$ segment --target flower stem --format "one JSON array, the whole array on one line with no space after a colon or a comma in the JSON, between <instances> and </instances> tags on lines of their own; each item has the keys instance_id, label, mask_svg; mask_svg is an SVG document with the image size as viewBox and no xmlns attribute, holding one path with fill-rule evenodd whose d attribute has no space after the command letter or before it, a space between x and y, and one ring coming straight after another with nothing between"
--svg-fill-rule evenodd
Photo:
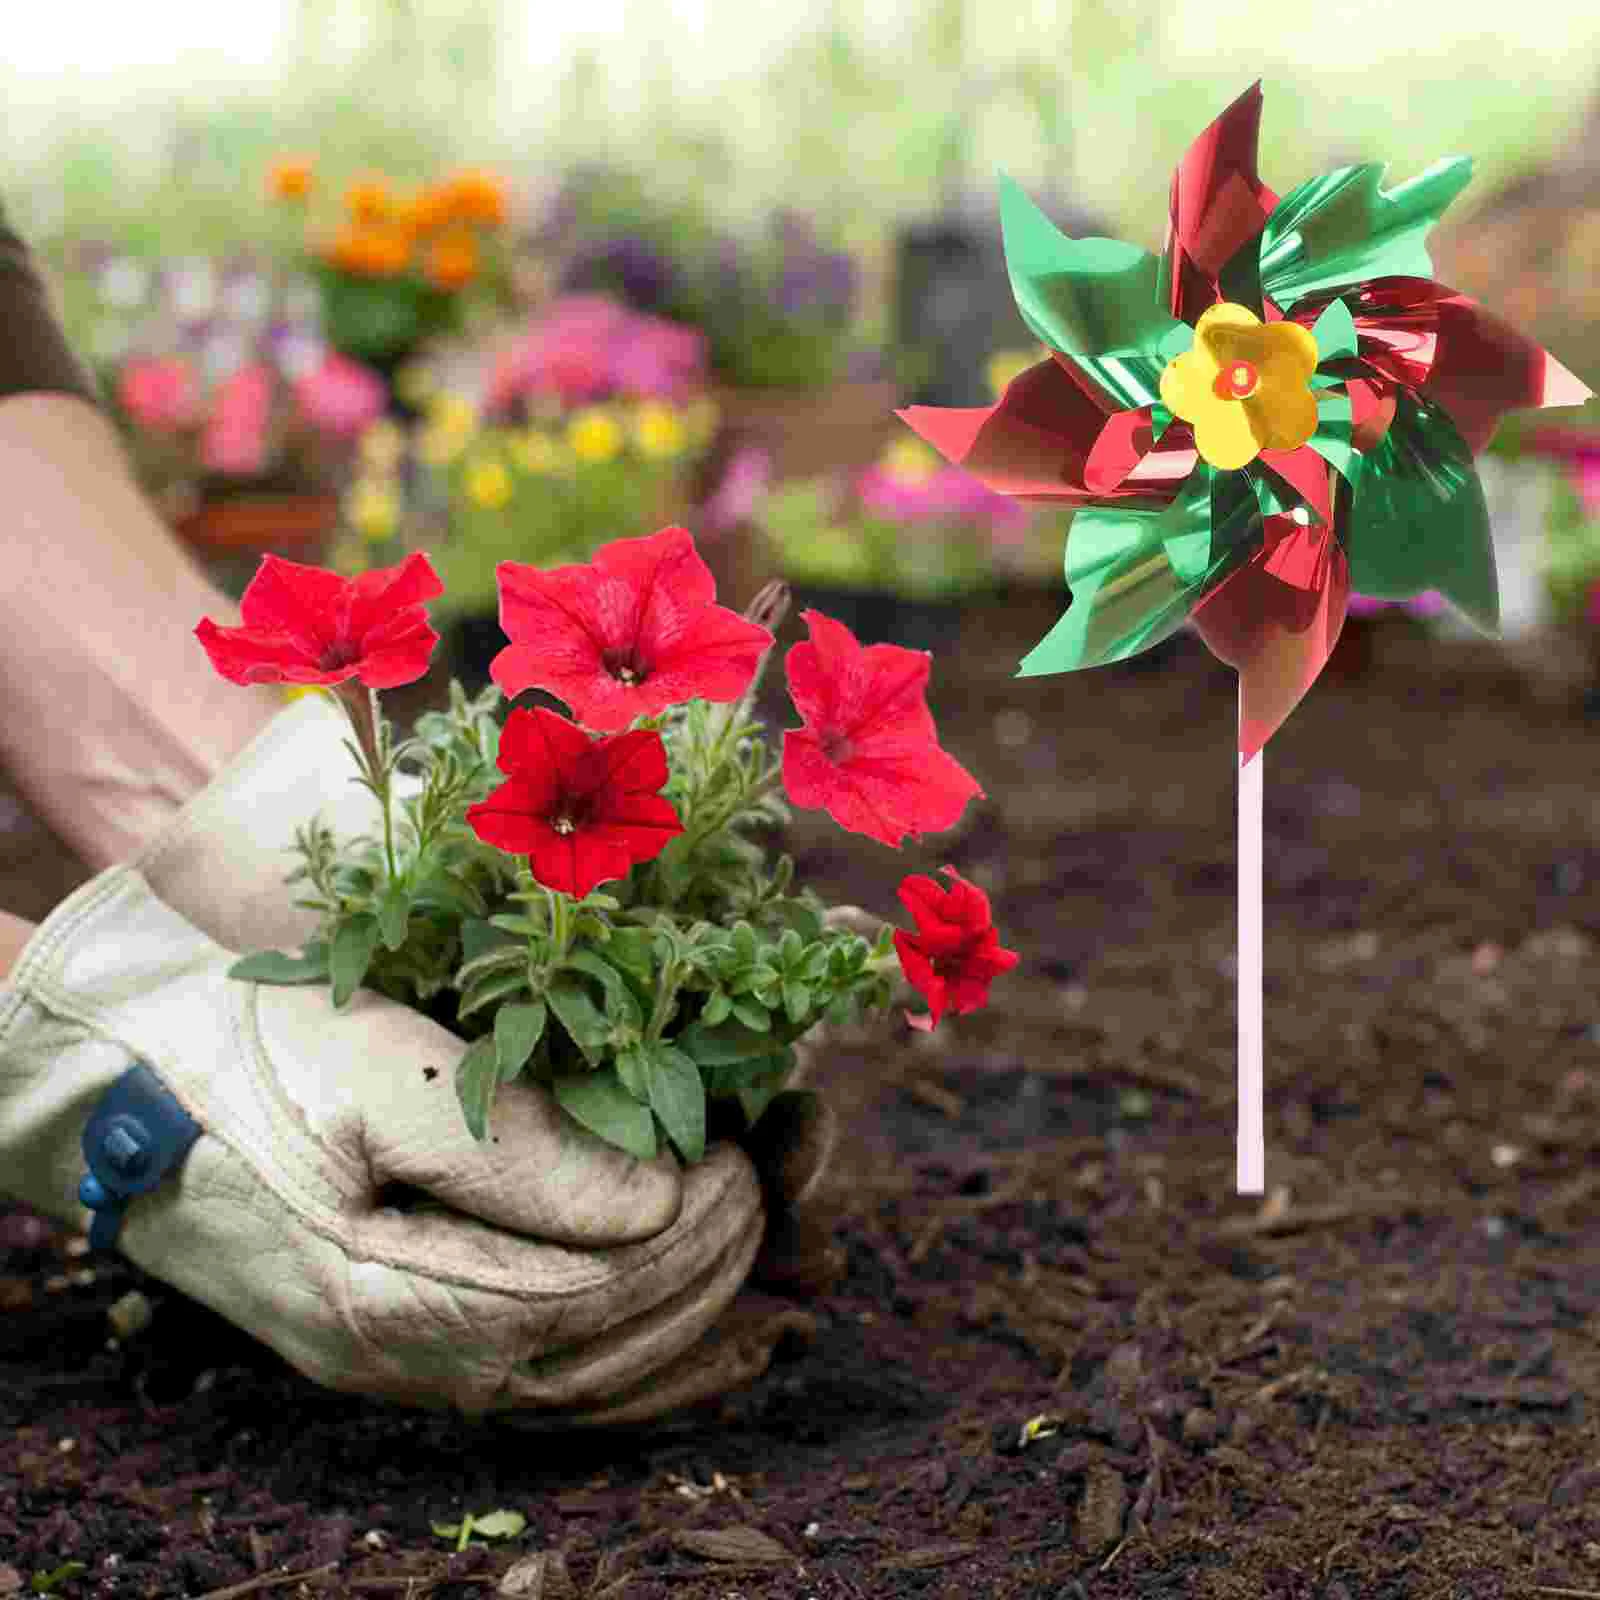
<instances>
[{"instance_id":1,"label":"flower stem","mask_svg":"<svg viewBox=\"0 0 1600 1600\"><path fill-rule=\"evenodd\" d=\"M383 822L385 855L390 882L398 876L393 847L391 789L392 767L386 756L382 722L377 691L353 680L337 686L336 694L348 714L366 765L366 775L379 801Z\"/></svg>"}]
</instances>

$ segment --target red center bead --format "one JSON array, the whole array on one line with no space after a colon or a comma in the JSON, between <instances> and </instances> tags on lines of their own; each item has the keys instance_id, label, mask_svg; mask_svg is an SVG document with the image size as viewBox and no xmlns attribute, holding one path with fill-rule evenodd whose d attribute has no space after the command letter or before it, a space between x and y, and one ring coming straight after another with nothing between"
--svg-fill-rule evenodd
<instances>
[{"instance_id":1,"label":"red center bead","mask_svg":"<svg viewBox=\"0 0 1600 1600\"><path fill-rule=\"evenodd\" d=\"M1259 379L1256 367L1250 362L1241 360L1228 363L1218 374L1214 384L1214 392L1218 398L1236 400L1248 397L1256 389Z\"/></svg>"}]
</instances>

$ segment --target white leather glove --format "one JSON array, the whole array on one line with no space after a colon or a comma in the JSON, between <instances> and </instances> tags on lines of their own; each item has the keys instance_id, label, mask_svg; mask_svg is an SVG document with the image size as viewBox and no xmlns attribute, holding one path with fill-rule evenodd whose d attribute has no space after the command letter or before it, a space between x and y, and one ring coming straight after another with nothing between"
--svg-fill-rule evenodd
<instances>
[{"instance_id":1,"label":"white leather glove","mask_svg":"<svg viewBox=\"0 0 1600 1600\"><path fill-rule=\"evenodd\" d=\"M81 1226L82 1131L107 1085L144 1060L203 1131L176 1172L128 1205L117 1244L131 1260L247 1329L311 1378L330 1387L475 1414L511 1407L541 1407L554 1422L640 1421L756 1377L794 1313L763 1305L714 1329L756 1259L766 1218L760 1183L745 1153L724 1143L684 1175L669 1154L642 1165L576 1126L541 1087L519 1080L499 1091L488 1145L470 1138L454 1095L454 1067L466 1045L427 1018L367 990L336 1012L326 988L258 985L226 978L238 950L297 946L314 932L317 914L293 907L284 883L295 825L319 809L341 838L373 828L376 802L353 782L343 712L316 696L288 706L138 860L95 878L58 907L35 934L0 992L0 1187L55 1218ZM833 1137L829 1118L805 1115L767 1130L760 1147L774 1205L813 1187ZM389 1184L429 1191L439 1205L403 1212L383 1205Z\"/></svg>"}]
</instances>

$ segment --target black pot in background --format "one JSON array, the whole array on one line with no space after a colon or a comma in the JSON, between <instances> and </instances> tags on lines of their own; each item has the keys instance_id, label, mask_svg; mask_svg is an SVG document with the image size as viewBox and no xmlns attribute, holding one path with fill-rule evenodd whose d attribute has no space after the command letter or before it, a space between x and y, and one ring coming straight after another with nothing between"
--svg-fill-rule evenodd
<instances>
[{"instance_id":1,"label":"black pot in background","mask_svg":"<svg viewBox=\"0 0 1600 1600\"><path fill-rule=\"evenodd\" d=\"M910 398L916 404L955 406L982 405L990 400L986 376L987 362L998 349L1026 348L1033 339L1014 306L997 224L991 230L959 217L906 226L898 235L894 326L897 347L914 352L926 365L926 377Z\"/></svg>"},{"instance_id":2,"label":"black pot in background","mask_svg":"<svg viewBox=\"0 0 1600 1600\"><path fill-rule=\"evenodd\" d=\"M807 609L814 609L847 626L862 644L890 643L909 648L942 652L955 647L964 615L971 606L985 604L981 598L911 599L880 590L837 588L801 583L793 585L790 615L797 618Z\"/></svg>"},{"instance_id":3,"label":"black pot in background","mask_svg":"<svg viewBox=\"0 0 1600 1600\"><path fill-rule=\"evenodd\" d=\"M497 611L453 618L439 624L441 639L439 654L449 676L458 680L469 697L479 693L491 683L489 668L494 658L509 643L501 629Z\"/></svg>"}]
</instances>

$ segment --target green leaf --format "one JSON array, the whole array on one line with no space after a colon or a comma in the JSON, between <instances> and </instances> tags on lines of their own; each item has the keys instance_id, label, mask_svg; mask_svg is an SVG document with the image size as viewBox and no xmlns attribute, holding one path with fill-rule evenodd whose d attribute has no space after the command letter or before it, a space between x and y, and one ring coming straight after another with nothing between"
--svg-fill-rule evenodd
<instances>
[{"instance_id":1,"label":"green leaf","mask_svg":"<svg viewBox=\"0 0 1600 1600\"><path fill-rule=\"evenodd\" d=\"M494 1035L499 1071L499 1081L504 1083L513 1080L527 1063L543 1034L547 1018L547 1007L543 1000L536 999L528 1003L502 1006L495 1016Z\"/></svg>"},{"instance_id":2,"label":"green leaf","mask_svg":"<svg viewBox=\"0 0 1600 1600\"><path fill-rule=\"evenodd\" d=\"M44 1595L51 1594L62 1584L81 1575L89 1570L85 1562L70 1560L51 1570L36 1569L29 1583L34 1593Z\"/></svg>"},{"instance_id":3,"label":"green leaf","mask_svg":"<svg viewBox=\"0 0 1600 1600\"><path fill-rule=\"evenodd\" d=\"M620 971L593 951L576 950L569 954L563 962L563 969L575 969L595 978L604 986L606 997L606 1012L611 1021L636 1029L643 1026L642 1009Z\"/></svg>"},{"instance_id":4,"label":"green leaf","mask_svg":"<svg viewBox=\"0 0 1600 1600\"><path fill-rule=\"evenodd\" d=\"M757 958L758 946L756 933L752 925L747 921L741 920L735 924L732 933L732 944L743 965L753 965Z\"/></svg>"},{"instance_id":5,"label":"green leaf","mask_svg":"<svg viewBox=\"0 0 1600 1600\"><path fill-rule=\"evenodd\" d=\"M772 1100L781 1092L795 1061L794 1051L790 1049L785 1054L784 1058L770 1073L760 1077L738 1091L738 1097L749 1127L753 1127Z\"/></svg>"},{"instance_id":6,"label":"green leaf","mask_svg":"<svg viewBox=\"0 0 1600 1600\"><path fill-rule=\"evenodd\" d=\"M703 1066L711 1066L771 1055L785 1048L770 1032L770 1020L764 1011L761 1015L769 1030L756 1030L738 1020L710 1026L703 1019L682 1030L671 1042Z\"/></svg>"},{"instance_id":7,"label":"green leaf","mask_svg":"<svg viewBox=\"0 0 1600 1600\"><path fill-rule=\"evenodd\" d=\"M403 879L393 879L386 884L378 900L377 917L381 940L389 951L398 951L405 944L412 902L409 890Z\"/></svg>"},{"instance_id":8,"label":"green leaf","mask_svg":"<svg viewBox=\"0 0 1600 1600\"><path fill-rule=\"evenodd\" d=\"M785 980L782 986L782 995L785 1012L790 1022L797 1024L803 1020L810 1006L811 997L808 987L803 983Z\"/></svg>"},{"instance_id":9,"label":"green leaf","mask_svg":"<svg viewBox=\"0 0 1600 1600\"><path fill-rule=\"evenodd\" d=\"M490 950L462 964L455 974L457 987L464 989L490 973L512 969L525 972L527 964L527 953L520 944L512 944Z\"/></svg>"},{"instance_id":10,"label":"green leaf","mask_svg":"<svg viewBox=\"0 0 1600 1600\"><path fill-rule=\"evenodd\" d=\"M1380 187L1388 165L1375 162L1346 167L1303 183L1281 199L1267 221L1260 243L1260 274L1263 291L1285 311L1305 297L1387 276L1433 277L1433 267L1423 240L1471 178L1471 160L1456 156L1433 163L1426 171L1388 191Z\"/></svg>"},{"instance_id":11,"label":"green leaf","mask_svg":"<svg viewBox=\"0 0 1600 1600\"><path fill-rule=\"evenodd\" d=\"M1432 588L1441 591L1479 630L1496 635L1499 625L1498 588L1487 507L1470 449L1443 408L1409 390L1400 390L1394 419L1383 441L1369 455L1353 495L1347 551L1352 589L1379 599L1404 599Z\"/></svg>"},{"instance_id":12,"label":"green leaf","mask_svg":"<svg viewBox=\"0 0 1600 1600\"><path fill-rule=\"evenodd\" d=\"M830 950L827 945L819 943L810 947L798 969L799 977L809 983L820 982L829 972Z\"/></svg>"},{"instance_id":13,"label":"green leaf","mask_svg":"<svg viewBox=\"0 0 1600 1600\"><path fill-rule=\"evenodd\" d=\"M695 1163L703 1157L705 1148L705 1093L697 1063L681 1050L661 1042L647 1047L649 1103L684 1160Z\"/></svg>"},{"instance_id":14,"label":"green leaf","mask_svg":"<svg viewBox=\"0 0 1600 1600\"><path fill-rule=\"evenodd\" d=\"M488 919L491 926L502 931L526 937L541 936L548 932L548 927L525 916L511 914L495 914Z\"/></svg>"},{"instance_id":15,"label":"green leaf","mask_svg":"<svg viewBox=\"0 0 1600 1600\"><path fill-rule=\"evenodd\" d=\"M658 1150L651 1109L634 1099L620 1081L613 1065L592 1071L561 1075L552 1081L556 1099L574 1120L607 1142L640 1160L653 1160Z\"/></svg>"},{"instance_id":16,"label":"green leaf","mask_svg":"<svg viewBox=\"0 0 1600 1600\"><path fill-rule=\"evenodd\" d=\"M701 1021L709 1027L714 1027L726 1020L732 1013L732 998L719 989L708 998L703 1009Z\"/></svg>"},{"instance_id":17,"label":"green leaf","mask_svg":"<svg viewBox=\"0 0 1600 1600\"><path fill-rule=\"evenodd\" d=\"M616 1057L616 1064L619 1080L633 1098L642 1104L649 1104L649 1065L644 1045L635 1045L619 1050Z\"/></svg>"},{"instance_id":18,"label":"green leaf","mask_svg":"<svg viewBox=\"0 0 1600 1600\"><path fill-rule=\"evenodd\" d=\"M641 995L648 995L654 990L656 968L651 949L653 936L650 929L634 925L625 925L612 928L612 936L606 947L606 959L624 973L634 984Z\"/></svg>"},{"instance_id":19,"label":"green leaf","mask_svg":"<svg viewBox=\"0 0 1600 1600\"><path fill-rule=\"evenodd\" d=\"M546 997L550 1007L587 1060L597 1065L610 1039L613 1024L592 998L586 986L578 979L558 974L550 983Z\"/></svg>"},{"instance_id":20,"label":"green leaf","mask_svg":"<svg viewBox=\"0 0 1600 1600\"><path fill-rule=\"evenodd\" d=\"M463 919L480 917L485 908L482 897L471 884L440 871L427 879L414 892L413 903L418 910L440 910L455 914Z\"/></svg>"},{"instance_id":21,"label":"green leaf","mask_svg":"<svg viewBox=\"0 0 1600 1600\"><path fill-rule=\"evenodd\" d=\"M499 1080L495 1038L486 1035L471 1044L460 1059L456 1068L455 1081L458 1096L469 1131L475 1140L482 1142L488 1137L488 1117Z\"/></svg>"},{"instance_id":22,"label":"green leaf","mask_svg":"<svg viewBox=\"0 0 1600 1600\"><path fill-rule=\"evenodd\" d=\"M313 956L310 945L303 956L296 957L277 951L258 952L243 957L229 968L227 976L237 979L279 985L290 985L326 982L330 973L326 947L321 947Z\"/></svg>"},{"instance_id":23,"label":"green leaf","mask_svg":"<svg viewBox=\"0 0 1600 1600\"><path fill-rule=\"evenodd\" d=\"M499 977L480 978L462 992L456 1019L461 1020L482 1008L527 990L527 977L526 972L519 971Z\"/></svg>"},{"instance_id":24,"label":"green leaf","mask_svg":"<svg viewBox=\"0 0 1600 1600\"><path fill-rule=\"evenodd\" d=\"M734 1017L748 1029L764 1034L770 1030L771 1021L768 1009L752 998L740 996L733 998L731 1008Z\"/></svg>"},{"instance_id":25,"label":"green leaf","mask_svg":"<svg viewBox=\"0 0 1600 1600\"><path fill-rule=\"evenodd\" d=\"M460 1523L430 1522L430 1529L440 1538L455 1539L461 1536L464 1530L469 1534L481 1534L490 1539L503 1539L516 1537L524 1531L527 1525L525 1516L514 1510L501 1509L478 1518L468 1513Z\"/></svg>"},{"instance_id":26,"label":"green leaf","mask_svg":"<svg viewBox=\"0 0 1600 1600\"><path fill-rule=\"evenodd\" d=\"M368 914L360 914L343 923L335 934L329 957L329 967L333 988L332 999L336 1008L346 1005L367 974L379 942L378 918Z\"/></svg>"},{"instance_id":27,"label":"green leaf","mask_svg":"<svg viewBox=\"0 0 1600 1600\"><path fill-rule=\"evenodd\" d=\"M493 949L514 946L521 948L521 941L494 927L490 922L473 918L463 921L461 925L463 961L469 963Z\"/></svg>"},{"instance_id":28,"label":"green leaf","mask_svg":"<svg viewBox=\"0 0 1600 1600\"><path fill-rule=\"evenodd\" d=\"M1003 176L1000 183L1000 209L1005 258L1016 306L1033 334L1052 349L1077 356L1096 357L1122 352L1152 352L1177 324L1156 296L1159 258L1135 246L1104 238L1071 239L1061 233L1015 182Z\"/></svg>"}]
</instances>

